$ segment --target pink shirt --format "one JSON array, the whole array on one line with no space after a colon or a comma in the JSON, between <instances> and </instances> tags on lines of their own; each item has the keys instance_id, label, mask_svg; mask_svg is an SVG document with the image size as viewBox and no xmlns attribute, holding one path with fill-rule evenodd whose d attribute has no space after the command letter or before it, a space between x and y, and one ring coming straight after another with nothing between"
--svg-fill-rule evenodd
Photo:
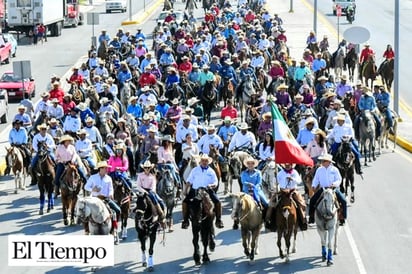
<instances>
[{"instance_id":1,"label":"pink shirt","mask_svg":"<svg viewBox=\"0 0 412 274\"><path fill-rule=\"evenodd\" d=\"M174 156L172 150L164 150L166 149L162 146L160 147L159 147L157 152L158 158L158 163L161 164L169 162L174 163Z\"/></svg>"},{"instance_id":2,"label":"pink shirt","mask_svg":"<svg viewBox=\"0 0 412 274\"><path fill-rule=\"evenodd\" d=\"M142 48L137 47L135 50L136 56L139 57L146 54L147 51L146 50L143 46Z\"/></svg>"},{"instance_id":3,"label":"pink shirt","mask_svg":"<svg viewBox=\"0 0 412 274\"><path fill-rule=\"evenodd\" d=\"M73 145L69 145L67 148L62 144L61 144L57 147L55 155L57 164L58 163L62 163L69 162L73 160L74 160L76 153L75 147Z\"/></svg>"},{"instance_id":4,"label":"pink shirt","mask_svg":"<svg viewBox=\"0 0 412 274\"><path fill-rule=\"evenodd\" d=\"M109 161L108 159L108 164L110 167L108 168L108 172L113 172L117 170L122 171L122 172L127 171L129 166L128 159L125 157L110 156Z\"/></svg>"},{"instance_id":5,"label":"pink shirt","mask_svg":"<svg viewBox=\"0 0 412 274\"><path fill-rule=\"evenodd\" d=\"M143 172L138 174L137 182L137 186L141 188L148 189L153 190L151 191L156 191L156 182L157 184L156 177L152 174L148 174L148 175Z\"/></svg>"}]
</instances>

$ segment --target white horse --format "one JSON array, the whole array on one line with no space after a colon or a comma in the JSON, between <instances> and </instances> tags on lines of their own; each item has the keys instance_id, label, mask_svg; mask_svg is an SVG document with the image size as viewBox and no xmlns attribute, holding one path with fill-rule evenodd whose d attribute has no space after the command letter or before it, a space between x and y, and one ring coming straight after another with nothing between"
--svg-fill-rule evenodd
<instances>
[{"instance_id":1,"label":"white horse","mask_svg":"<svg viewBox=\"0 0 412 274\"><path fill-rule=\"evenodd\" d=\"M109 211L107 207L102 200L96 197L79 197L77 201L75 209L75 213L77 217L77 224L81 223L88 222L89 226L90 235L109 235L111 231L112 225L111 213Z\"/></svg>"},{"instance_id":2,"label":"white horse","mask_svg":"<svg viewBox=\"0 0 412 274\"><path fill-rule=\"evenodd\" d=\"M325 188L316 209L316 213L315 218L317 229L321 239L322 251L322 261L327 261L327 265L329 266L333 264L332 246L333 244L333 254L336 255L338 251L338 245L337 241L339 225L337 221L338 217L338 202L335 195L333 190L330 188Z\"/></svg>"},{"instance_id":3,"label":"white horse","mask_svg":"<svg viewBox=\"0 0 412 274\"><path fill-rule=\"evenodd\" d=\"M279 191L279 186L276 178L277 172L278 172L276 163L273 161L269 161L262 170L262 181L263 189L265 194L269 199L274 195L276 195Z\"/></svg>"}]
</instances>

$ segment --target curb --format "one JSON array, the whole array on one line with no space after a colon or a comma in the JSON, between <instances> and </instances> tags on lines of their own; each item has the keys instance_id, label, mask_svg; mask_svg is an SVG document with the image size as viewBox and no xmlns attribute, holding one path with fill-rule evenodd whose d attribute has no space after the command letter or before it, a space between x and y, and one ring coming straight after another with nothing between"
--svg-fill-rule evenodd
<instances>
[{"instance_id":1,"label":"curb","mask_svg":"<svg viewBox=\"0 0 412 274\"><path fill-rule=\"evenodd\" d=\"M143 12L144 13L135 20L127 21L123 21L121 24L122 26L127 25L131 25L140 24L145 21L148 17L152 15L157 8L165 1L163 0L158 0L148 8L147 11ZM136 17L140 14L138 14L132 17Z\"/></svg>"},{"instance_id":2,"label":"curb","mask_svg":"<svg viewBox=\"0 0 412 274\"><path fill-rule=\"evenodd\" d=\"M5 159L2 159L0 162L0 176L4 176L4 174L6 167L6 163Z\"/></svg>"},{"instance_id":3,"label":"curb","mask_svg":"<svg viewBox=\"0 0 412 274\"><path fill-rule=\"evenodd\" d=\"M397 144L404 149L409 152L412 153L412 144L404 138L400 136L397 136L396 143ZM389 135L389 140L394 141L394 137L393 135Z\"/></svg>"}]
</instances>

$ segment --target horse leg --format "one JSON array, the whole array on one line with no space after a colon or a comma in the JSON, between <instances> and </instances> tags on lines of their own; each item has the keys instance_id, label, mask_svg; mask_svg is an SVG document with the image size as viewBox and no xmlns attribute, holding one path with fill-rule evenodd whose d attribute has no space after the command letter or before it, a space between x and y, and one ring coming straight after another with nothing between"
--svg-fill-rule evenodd
<instances>
[{"instance_id":1,"label":"horse leg","mask_svg":"<svg viewBox=\"0 0 412 274\"><path fill-rule=\"evenodd\" d=\"M279 228L278 229L278 233L277 244L279 251L280 258L282 259L284 258L284 254L283 254L281 242L282 238L282 232L281 230L283 229Z\"/></svg>"},{"instance_id":2,"label":"horse leg","mask_svg":"<svg viewBox=\"0 0 412 274\"><path fill-rule=\"evenodd\" d=\"M68 203L67 199L69 198L65 197L63 199L63 194L62 197L62 204L63 220L64 224L66 227L69 223L68 222L67 216L68 218L67 214L68 215L67 213L68 209Z\"/></svg>"},{"instance_id":3,"label":"horse leg","mask_svg":"<svg viewBox=\"0 0 412 274\"><path fill-rule=\"evenodd\" d=\"M138 237L141 245L142 257L142 267L147 267L147 259L145 251L146 251L146 236L144 235L144 231L140 230L138 232Z\"/></svg>"},{"instance_id":4,"label":"horse leg","mask_svg":"<svg viewBox=\"0 0 412 274\"><path fill-rule=\"evenodd\" d=\"M193 238L192 242L194 249L193 259L194 259L196 265L200 265L201 264L200 260L199 243L198 244L199 238L199 225L194 222L192 222L192 228Z\"/></svg>"},{"instance_id":5,"label":"horse leg","mask_svg":"<svg viewBox=\"0 0 412 274\"><path fill-rule=\"evenodd\" d=\"M254 261L254 257L256 254L257 256L259 252L258 249L258 240L260 231L260 227L252 231L251 236L252 237L251 241L251 245L250 260L253 261Z\"/></svg>"},{"instance_id":6,"label":"horse leg","mask_svg":"<svg viewBox=\"0 0 412 274\"><path fill-rule=\"evenodd\" d=\"M38 181L38 186L40 193L39 202L40 204L39 215L43 215L44 211L43 212L45 201L45 191L43 186L40 181L39 183Z\"/></svg>"},{"instance_id":7,"label":"horse leg","mask_svg":"<svg viewBox=\"0 0 412 274\"><path fill-rule=\"evenodd\" d=\"M14 179L15 183L15 189L14 193L17 194L18 194L18 181L17 174L16 174Z\"/></svg>"},{"instance_id":8,"label":"horse leg","mask_svg":"<svg viewBox=\"0 0 412 274\"><path fill-rule=\"evenodd\" d=\"M333 226L328 229L328 242L327 259L327 266L329 266L333 264L332 246L333 242L334 233L333 232Z\"/></svg>"},{"instance_id":9,"label":"horse leg","mask_svg":"<svg viewBox=\"0 0 412 274\"><path fill-rule=\"evenodd\" d=\"M336 255L338 254L338 239L339 227L339 223L337 222L336 221L335 228L333 235L334 233L334 239L333 239L334 241L333 254Z\"/></svg>"},{"instance_id":10,"label":"horse leg","mask_svg":"<svg viewBox=\"0 0 412 274\"><path fill-rule=\"evenodd\" d=\"M122 235L122 240L128 239L127 238L127 226L128 212L128 208L126 205L123 211L122 209L121 217L122 229L121 227Z\"/></svg>"},{"instance_id":11,"label":"horse leg","mask_svg":"<svg viewBox=\"0 0 412 274\"><path fill-rule=\"evenodd\" d=\"M77 195L73 195L71 202L70 213L70 226L72 226L76 224L75 219L75 208L77 200Z\"/></svg>"},{"instance_id":12,"label":"horse leg","mask_svg":"<svg viewBox=\"0 0 412 274\"><path fill-rule=\"evenodd\" d=\"M214 252L216 245L214 239L214 228L215 227L211 226L209 234L209 248L210 252Z\"/></svg>"},{"instance_id":13,"label":"horse leg","mask_svg":"<svg viewBox=\"0 0 412 274\"><path fill-rule=\"evenodd\" d=\"M296 240L298 229L297 230L297 225L295 225L293 233L293 237L292 250L291 252L294 253L296 253Z\"/></svg>"},{"instance_id":14,"label":"horse leg","mask_svg":"<svg viewBox=\"0 0 412 274\"><path fill-rule=\"evenodd\" d=\"M154 251L153 248L156 241L156 234L157 226L155 226L151 231L149 238L150 239L149 248L148 266L148 271L151 272L154 270L154 266L153 255Z\"/></svg>"},{"instance_id":15,"label":"horse leg","mask_svg":"<svg viewBox=\"0 0 412 274\"><path fill-rule=\"evenodd\" d=\"M208 225L213 226L213 224L211 221L209 224L205 225L201 228L201 239L203 246L203 253L202 258L203 264L208 264L210 261L207 250L209 242L210 230L208 226Z\"/></svg>"},{"instance_id":16,"label":"horse leg","mask_svg":"<svg viewBox=\"0 0 412 274\"><path fill-rule=\"evenodd\" d=\"M327 253L326 248L326 244L327 230L323 230L322 223L319 227L319 224L317 230L319 235L321 239L321 253L323 263L325 260L326 262L326 257Z\"/></svg>"},{"instance_id":17,"label":"horse leg","mask_svg":"<svg viewBox=\"0 0 412 274\"><path fill-rule=\"evenodd\" d=\"M242 245L244 249L244 254L248 257L250 257L251 256L250 249L248 244L249 240L249 234L248 230L242 227L241 227Z\"/></svg>"},{"instance_id":18,"label":"horse leg","mask_svg":"<svg viewBox=\"0 0 412 274\"><path fill-rule=\"evenodd\" d=\"M288 231L287 230L285 239L286 245L286 257L285 262L288 263L289 263L290 259L289 260L289 255L290 245L291 241L292 231Z\"/></svg>"}]
</instances>

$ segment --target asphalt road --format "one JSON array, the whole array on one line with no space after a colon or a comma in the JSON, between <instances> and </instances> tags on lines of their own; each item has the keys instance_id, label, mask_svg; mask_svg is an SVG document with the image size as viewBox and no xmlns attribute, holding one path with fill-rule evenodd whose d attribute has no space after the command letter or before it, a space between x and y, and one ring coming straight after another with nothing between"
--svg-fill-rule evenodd
<instances>
[{"instance_id":1,"label":"asphalt road","mask_svg":"<svg viewBox=\"0 0 412 274\"><path fill-rule=\"evenodd\" d=\"M180 230L181 215L180 204L174 214L175 224L175 232L166 234L165 246L161 245L160 238L155 246L155 273L378 273L409 273L412 266L412 262L408 258L411 253L412 223L408 218L409 198L412 194L409 185L411 156L400 150L395 153L385 153L369 167L365 169L365 181L356 176L356 203L350 206L348 223L339 233L339 255L335 257L335 265L327 268L320 258L320 241L317 232L313 228L304 233L299 232L297 242L297 253L292 256L290 264L286 264L278 257L275 233L263 233L260 238L260 252L254 265L249 265L243 255L240 240L240 232L231 230L230 209L230 200L221 197L224 205L224 229L216 230L216 251L210 255L212 261L209 265L195 268L192 258L191 230ZM28 235L46 234L51 235L82 234L81 226L65 227L61 220L61 210L60 199L52 213L38 216L38 190L34 187L13 195L14 184L10 177L4 177L0 183L0 245L5 247L7 243L7 235L21 233ZM39 75L39 87L45 86L50 73L64 74L76 60L76 54L70 60L64 55L72 54L67 48L72 49L76 53L83 54L88 46L91 30L91 26L83 26L77 29L65 29L62 37L50 39L44 47L27 47L42 56L52 57L45 62L37 61L39 67L35 69ZM141 253L134 228L133 220L129 218L128 239L115 247L115 266L102 269L98 273L129 273L144 272L140 262ZM7 253L0 252L0 273L81 273L90 271L90 268L79 268L65 267L61 268L29 267L7 267ZM125 20L126 15L102 15L105 19L106 25L102 23L97 29L106 28L112 34L117 27L112 22ZM76 36L75 31L82 32L84 46L77 48L77 43L72 41ZM54 49L60 39L62 45L67 45L66 51L57 49L54 56ZM153 21L149 20L143 27L146 33L153 28ZM19 58L43 58L33 53L29 55L19 54Z\"/></svg>"}]
</instances>

